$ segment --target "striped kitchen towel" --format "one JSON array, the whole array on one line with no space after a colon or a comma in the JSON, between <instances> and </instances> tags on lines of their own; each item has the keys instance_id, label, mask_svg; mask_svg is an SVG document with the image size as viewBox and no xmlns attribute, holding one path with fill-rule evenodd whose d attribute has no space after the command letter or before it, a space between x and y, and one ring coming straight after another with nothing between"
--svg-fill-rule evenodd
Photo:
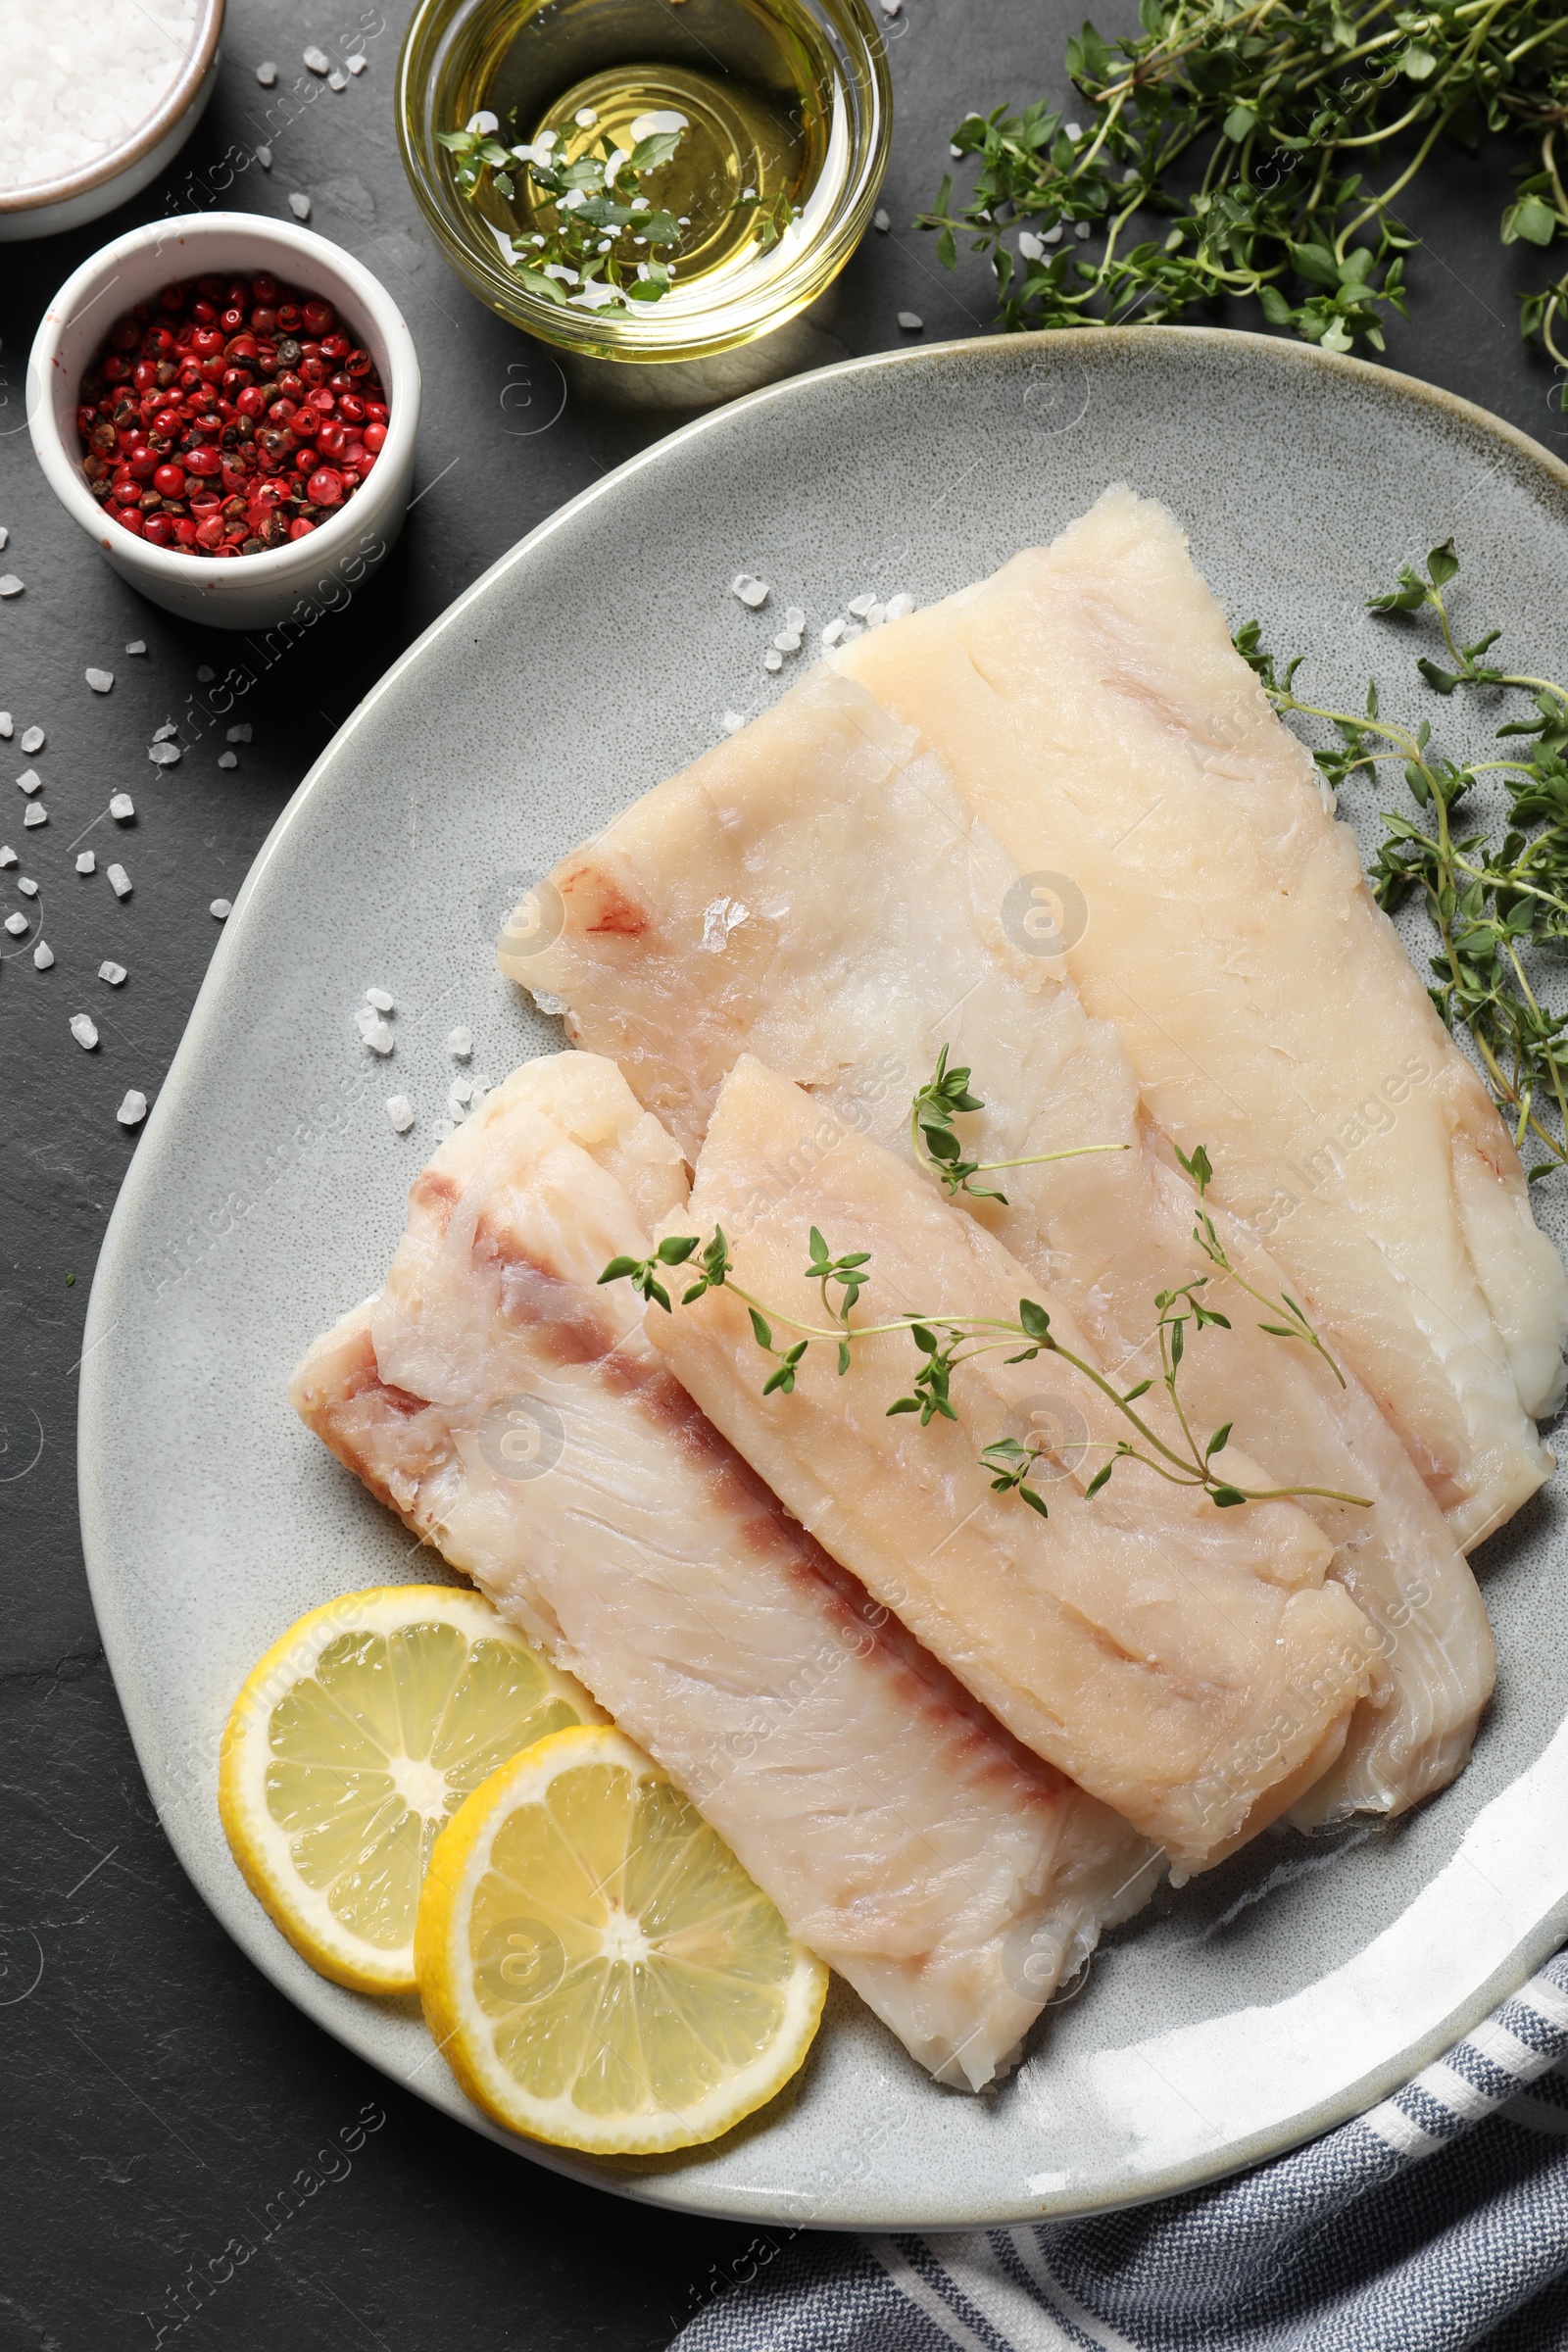
<instances>
[{"instance_id":1,"label":"striped kitchen towel","mask_svg":"<svg viewBox=\"0 0 1568 2352\"><path fill-rule=\"evenodd\" d=\"M676 2339L678 2352L1568 2352L1568 1953L1561 1954L1440 2062L1360 2119L1263 2168L1207 2189L1090 2221L1013 2226L954 2235L858 2238L765 2232Z\"/></svg>"}]
</instances>

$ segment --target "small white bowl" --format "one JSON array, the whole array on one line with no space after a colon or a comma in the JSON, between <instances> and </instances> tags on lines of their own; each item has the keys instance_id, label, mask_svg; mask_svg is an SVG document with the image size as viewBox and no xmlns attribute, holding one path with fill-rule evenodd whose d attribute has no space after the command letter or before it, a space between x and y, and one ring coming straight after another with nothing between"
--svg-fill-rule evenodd
<instances>
[{"instance_id":1,"label":"small white bowl","mask_svg":"<svg viewBox=\"0 0 1568 2352\"><path fill-rule=\"evenodd\" d=\"M0 243L39 237L80 226L123 203L157 177L179 151L199 122L216 87L225 0L199 0L194 37L176 77L160 105L118 148L79 171L52 181L0 191Z\"/></svg>"},{"instance_id":2,"label":"small white bowl","mask_svg":"<svg viewBox=\"0 0 1568 2352\"><path fill-rule=\"evenodd\" d=\"M238 629L267 628L324 597L330 605L375 570L397 537L409 506L419 405L420 375L412 337L392 298L374 277L345 250L303 229L252 214L220 213L162 220L132 231L102 249L67 281L44 315L31 350L27 377L27 416L33 447L53 490L122 578L164 609L206 624ZM376 365L389 406L388 436L369 478L331 519L296 541L265 553L219 562L150 545L109 520L88 487L75 424L78 385L115 318L175 278L261 270L330 302Z\"/></svg>"}]
</instances>

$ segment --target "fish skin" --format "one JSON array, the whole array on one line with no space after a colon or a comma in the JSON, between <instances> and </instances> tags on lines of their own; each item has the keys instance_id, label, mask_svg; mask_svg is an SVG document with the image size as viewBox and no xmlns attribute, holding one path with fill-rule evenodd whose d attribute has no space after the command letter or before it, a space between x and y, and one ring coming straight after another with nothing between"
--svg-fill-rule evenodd
<instances>
[{"instance_id":1,"label":"fish skin","mask_svg":"<svg viewBox=\"0 0 1568 2352\"><path fill-rule=\"evenodd\" d=\"M491 1094L414 1183L408 1229L383 1291L315 1344L290 1388L300 1415L369 1488L586 1686L685 1788L807 1944L837 1969L938 2080L976 2089L1004 2070L1057 1981L1080 1966L1104 1926L1142 1907L1161 1875L1151 1849L1125 1823L1013 1743L959 1686L799 1529L697 1409L643 1338L632 1293L596 1284L608 1255L647 1251L649 1220L685 1202L680 1154L608 1062L573 1053L527 1065ZM565 1446L555 1468L524 1480L498 1475L479 1434L494 1398L525 1394L558 1414Z\"/></svg>"},{"instance_id":2,"label":"fish skin","mask_svg":"<svg viewBox=\"0 0 1568 2352\"><path fill-rule=\"evenodd\" d=\"M1018 874L917 736L852 681L820 665L757 720L641 799L554 871L564 928L544 953L502 960L503 969L565 1002L567 1035L612 1057L696 1160L721 1082L742 1051L755 1054L852 1125L907 1155L909 1099L946 1044L987 1107L958 1121L968 1155L988 1161L1098 1143L1126 1149L993 1176L1007 1204L966 1198L961 1204L1066 1303L1124 1386L1159 1369L1149 1339L1155 1294L1202 1277L1233 1327L1200 1334L1183 1362L1184 1395L1203 1431L1229 1420L1276 1483L1324 1485L1373 1498L1370 1511L1319 1499L1302 1503L1337 1546L1332 1570L1377 1629L1380 1658L1374 1689L1357 1708L1343 1754L1291 1814L1303 1829L1359 1810L1400 1813L1460 1771L1495 1677L1493 1640L1476 1583L1436 1502L1351 1368L1344 1388L1313 1351L1261 1333L1262 1311L1193 1246L1198 1199L1140 1108L1134 1075L1112 1024L1086 1017L1058 963L1020 954L999 917ZM1215 1218L1230 1262L1268 1298L1291 1286L1251 1234L1220 1209Z\"/></svg>"},{"instance_id":3,"label":"fish skin","mask_svg":"<svg viewBox=\"0 0 1568 2352\"><path fill-rule=\"evenodd\" d=\"M1274 1500L1219 1511L1204 1494L1128 1463L1093 1501L1082 1491L1128 1425L1086 1376L1055 1355L1050 1383L1086 1433L1063 1451L1045 1521L1013 1495L998 1496L980 1454L1040 1387L1042 1372L991 1353L964 1366L953 1384L954 1420L888 1416L920 1361L906 1330L861 1339L843 1376L831 1340L807 1353L792 1395L761 1396L765 1372L744 1305L728 1285L670 1314L649 1309L648 1336L699 1403L808 1530L904 1622L1016 1737L1166 1848L1176 1879L1218 1859L1295 1800L1335 1761L1370 1678L1376 1638L1345 1589L1322 1581L1333 1547L1296 1503ZM749 1054L740 1056L721 1088L699 1159L691 1203L665 1229L727 1235L739 1283L775 1317L821 1324L822 1300L804 1273L813 1225L834 1250L869 1250L878 1312L981 1315L1010 1322L1036 1284L989 1234L941 1200L923 1177ZM1059 1344L1092 1362L1094 1350L1048 1292L1042 1300ZM770 1155L779 1181L757 1182ZM1152 1398L1149 1418L1175 1431Z\"/></svg>"},{"instance_id":4,"label":"fish skin","mask_svg":"<svg viewBox=\"0 0 1568 2352\"><path fill-rule=\"evenodd\" d=\"M862 638L834 659L942 754L959 790L1024 868L1069 874L1087 898L1091 919L1065 957L1086 1006L1120 1029L1151 1115L1185 1151L1203 1140L1216 1160L1216 1199L1250 1225L1311 1301L1400 1436L1467 1550L1505 1522L1553 1466L1530 1422L1561 1401L1568 1273L1534 1222L1516 1152L1476 1073L1443 1027L1392 925L1370 897L1349 827L1337 824L1309 756L1275 716L1164 509L1117 485L1050 547L1019 555L987 583Z\"/></svg>"}]
</instances>

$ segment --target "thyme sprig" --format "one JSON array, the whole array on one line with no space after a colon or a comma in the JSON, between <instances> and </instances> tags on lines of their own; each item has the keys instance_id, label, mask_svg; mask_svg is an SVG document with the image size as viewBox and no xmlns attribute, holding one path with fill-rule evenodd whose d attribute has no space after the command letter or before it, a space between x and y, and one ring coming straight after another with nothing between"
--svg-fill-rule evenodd
<instances>
[{"instance_id":1,"label":"thyme sprig","mask_svg":"<svg viewBox=\"0 0 1568 2352\"><path fill-rule=\"evenodd\" d=\"M1075 1157L1128 1150L1125 1144L1097 1144L990 1162L966 1159L953 1122L957 1114L984 1109L985 1101L968 1093L969 1067L948 1069L948 1046L942 1046L933 1077L912 1098L910 1112L910 1141L917 1161L939 1177L949 1200L962 1194L1007 1205L1007 1196L1000 1190L975 1184L974 1177L1014 1167L1048 1164Z\"/></svg>"},{"instance_id":2,"label":"thyme sprig","mask_svg":"<svg viewBox=\"0 0 1568 2352\"><path fill-rule=\"evenodd\" d=\"M855 1325L850 1318L870 1279L870 1253L860 1250L835 1255L820 1231L811 1227L805 1277L817 1286L828 1321L819 1325L791 1316L735 1283L732 1254L721 1226L705 1243L697 1236L666 1237L646 1260L616 1255L599 1275L601 1285L626 1280L645 1300L674 1312L662 1274L696 1257L701 1271L679 1302L688 1307L713 1289L727 1288L746 1308L756 1346L771 1364L761 1395L792 1394L800 1365L814 1341L834 1343L840 1377L850 1370L856 1346L872 1337L907 1332L919 1361L910 1392L888 1404L887 1417L917 1413L922 1429L937 1418L957 1421L950 1387L957 1369L1004 1348L1010 1366L1051 1353L1075 1369L1123 1416L1137 1438L1118 1440L1084 1491L1091 1498L1106 1485L1117 1460L1134 1459L1173 1485L1201 1489L1219 1509L1263 1500L1319 1497L1370 1508L1369 1499L1307 1484L1257 1491L1227 1480L1213 1466L1230 1443L1229 1421L1200 1443L1191 1426L1178 1390L1188 1328L1230 1327L1226 1317L1200 1298L1208 1277L1155 1296L1161 1379L1175 1418L1181 1444L1171 1446L1133 1408L1155 1384L1152 1376L1123 1393L1093 1365L1055 1338L1048 1311L1035 1301L1020 1298L1017 1318L902 1314L871 1324ZM979 1449L995 1492L1012 1492L1043 1517L1049 1508L1028 1478L1050 1448L1005 1436Z\"/></svg>"},{"instance_id":3,"label":"thyme sprig","mask_svg":"<svg viewBox=\"0 0 1568 2352\"><path fill-rule=\"evenodd\" d=\"M1301 1306L1283 1291L1277 1300L1260 1291L1231 1263L1205 1203L1207 1188L1212 1181L1212 1167L1205 1148L1200 1143L1190 1156L1174 1145L1176 1158L1194 1184L1200 1199L1192 1239L1212 1263L1253 1300L1281 1320L1259 1323L1258 1328L1270 1336L1305 1344L1320 1356L1343 1390L1347 1386L1344 1375Z\"/></svg>"},{"instance_id":4,"label":"thyme sprig","mask_svg":"<svg viewBox=\"0 0 1568 2352\"><path fill-rule=\"evenodd\" d=\"M1533 963L1568 939L1568 690L1554 681L1482 661L1501 633L1492 628L1466 644L1456 638L1446 595L1460 567L1451 537L1428 555L1424 571L1405 564L1395 587L1368 600L1371 612L1436 625L1446 661L1422 654L1416 665L1428 688L1446 699L1463 689L1527 695L1534 712L1497 727L1498 744L1518 739L1534 748L1464 765L1432 754L1430 720L1403 726L1383 714L1375 682L1359 714L1329 710L1298 698L1294 685L1300 656L1279 670L1250 622L1235 639L1279 712L1327 720L1339 740L1312 753L1321 771L1337 789L1392 760L1402 763L1405 784L1424 821L1385 811L1385 840L1367 870L1379 903L1390 912L1419 895L1439 935L1429 995L1448 1029L1469 1032L1498 1109L1521 1149L1531 1137L1545 1154L1528 1170L1533 1182L1568 1164L1568 1018L1541 1003ZM1486 774L1497 777L1508 799L1502 840L1471 812L1469 798Z\"/></svg>"},{"instance_id":5,"label":"thyme sprig","mask_svg":"<svg viewBox=\"0 0 1568 2352\"><path fill-rule=\"evenodd\" d=\"M454 156L457 186L470 204L477 201L487 178L500 196L513 201L524 171L535 191L556 206L555 228L512 237L514 270L526 289L556 304L604 309L658 302L670 290L675 270L660 250L678 243L682 226L668 211L656 207L643 189L642 180L670 162L683 135L679 130L655 132L625 152L602 137L597 153L585 152L574 161L557 163L551 139L507 146L498 136L495 117L480 115L463 130L437 133L438 141Z\"/></svg>"},{"instance_id":6,"label":"thyme sprig","mask_svg":"<svg viewBox=\"0 0 1568 2352\"><path fill-rule=\"evenodd\" d=\"M1474 150L1483 128L1528 143L1527 175L1498 224L1502 239L1545 246L1568 231L1568 206L1557 149L1568 90L1568 17L1525 0L1431 0L1415 8L1388 0L1140 0L1141 34L1108 41L1090 24L1066 46L1066 70L1082 98L1082 124L1042 103L967 117L952 135L956 150L981 159L972 196L956 207L951 173L915 226L936 232L938 260L955 268L958 236L989 255L1004 327L1052 327L1175 318L1221 296L1255 300L1267 320L1330 351L1384 347L1383 318L1407 314L1402 256L1415 242L1396 210L1445 138ZM1568 278L1525 300L1521 325L1568 367L1555 337ZM1135 222L1152 215L1171 222L1163 236L1136 238ZM1061 238L1104 233L1098 257Z\"/></svg>"}]
</instances>

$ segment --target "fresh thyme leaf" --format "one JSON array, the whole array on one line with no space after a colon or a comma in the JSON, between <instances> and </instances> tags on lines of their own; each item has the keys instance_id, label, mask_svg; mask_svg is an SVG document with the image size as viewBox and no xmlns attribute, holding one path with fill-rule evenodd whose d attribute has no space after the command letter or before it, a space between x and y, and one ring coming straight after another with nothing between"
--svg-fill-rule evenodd
<instances>
[{"instance_id":1,"label":"fresh thyme leaf","mask_svg":"<svg viewBox=\"0 0 1568 2352\"><path fill-rule=\"evenodd\" d=\"M1114 1460L1104 1463L1091 1480L1085 1491L1085 1499L1092 1499L1109 1481L1114 1464Z\"/></svg>"},{"instance_id":2,"label":"fresh thyme leaf","mask_svg":"<svg viewBox=\"0 0 1568 2352\"><path fill-rule=\"evenodd\" d=\"M1241 1491L1226 1484L1210 1488L1210 1497L1216 1507L1225 1508L1243 1504L1250 1498Z\"/></svg>"},{"instance_id":3,"label":"fresh thyme leaf","mask_svg":"<svg viewBox=\"0 0 1568 2352\"><path fill-rule=\"evenodd\" d=\"M1513 139L1528 159L1516 197L1500 214L1500 238L1544 247L1568 230L1568 201L1555 153L1568 86L1568 19L1530 0L1436 0L1417 11L1367 0L1140 0L1141 32L1109 40L1088 24L1065 49L1081 128L1041 101L963 120L951 144L980 164L971 196L956 206L951 172L915 225L936 233L939 264L956 268L959 238L991 260L1002 324L1012 329L1175 319L1223 296L1254 301L1268 322L1338 353L1364 343L1382 352L1387 315L1407 316L1402 257L1415 240L1402 221L1408 186L1433 164L1442 140L1474 149L1482 129ZM1568 276L1523 300L1520 327L1568 367L1556 337ZM1098 255L1062 235L1077 228L1104 237Z\"/></svg>"},{"instance_id":4,"label":"fresh thyme leaf","mask_svg":"<svg viewBox=\"0 0 1568 2352\"><path fill-rule=\"evenodd\" d=\"M666 166L677 150L683 132L660 132L640 141L627 159L602 138L598 153L586 152L569 163L556 164L554 148L523 144L508 147L490 132L477 128L478 118L464 130L437 133L438 142L452 155L456 186L469 204L477 203L488 183L510 203L524 172L535 199L554 205L556 226L512 237L513 267L525 289L558 305L613 310L660 301L669 291L676 268L659 250L679 243L680 225L672 213L656 207L640 186L643 178Z\"/></svg>"}]
</instances>

